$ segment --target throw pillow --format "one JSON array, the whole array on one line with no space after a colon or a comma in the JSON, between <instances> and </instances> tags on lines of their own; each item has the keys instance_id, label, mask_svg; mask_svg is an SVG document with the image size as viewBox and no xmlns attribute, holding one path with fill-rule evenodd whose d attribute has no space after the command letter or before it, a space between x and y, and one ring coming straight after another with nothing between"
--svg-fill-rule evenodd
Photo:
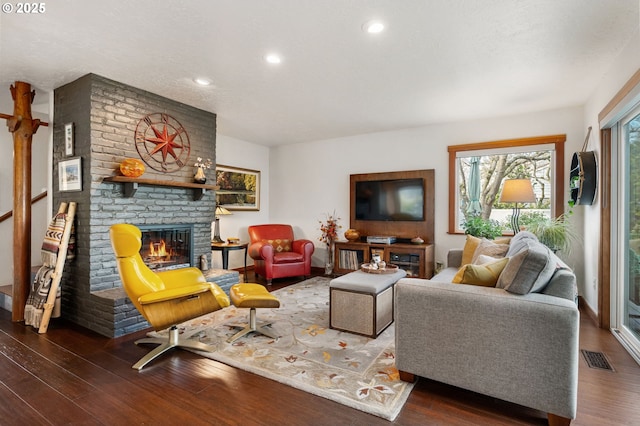
<instances>
[{"instance_id":1,"label":"throw pillow","mask_svg":"<svg viewBox=\"0 0 640 426\"><path fill-rule=\"evenodd\" d=\"M472 259L475 252L482 239L471 235L467 235L465 245L463 249L462 257L461 261L461 265L469 264L472 263Z\"/></svg>"},{"instance_id":2,"label":"throw pillow","mask_svg":"<svg viewBox=\"0 0 640 426\"><path fill-rule=\"evenodd\" d=\"M498 238L495 238L493 241L497 244L505 244L509 245L512 239L512 237L502 237Z\"/></svg>"},{"instance_id":3,"label":"throw pillow","mask_svg":"<svg viewBox=\"0 0 640 426\"><path fill-rule=\"evenodd\" d=\"M462 255L461 265L472 263L473 258L476 251L481 242L486 239L481 238L470 235L466 235L466 240ZM503 237L493 240L486 240L488 241L492 241L497 244L502 244L509 245L511 237Z\"/></svg>"},{"instance_id":4,"label":"throw pillow","mask_svg":"<svg viewBox=\"0 0 640 426\"><path fill-rule=\"evenodd\" d=\"M271 240L262 240L265 242L273 246L275 251L278 253L283 252L288 252L292 250L291 245L291 241L288 239L275 239Z\"/></svg>"},{"instance_id":5,"label":"throw pillow","mask_svg":"<svg viewBox=\"0 0 640 426\"><path fill-rule=\"evenodd\" d=\"M515 294L526 294L532 292L537 292L543 289L552 277L558 264L552 259L551 252L547 247L536 241L529 240L526 244L526 247L509 259L509 261L498 279L497 286Z\"/></svg>"},{"instance_id":6,"label":"throw pillow","mask_svg":"<svg viewBox=\"0 0 640 426\"><path fill-rule=\"evenodd\" d=\"M527 248L530 241L538 241L538 239L535 235L530 232L526 231L521 231L514 236L511 240L509 249L506 255L508 257L512 257L518 253L522 250Z\"/></svg>"},{"instance_id":7,"label":"throw pillow","mask_svg":"<svg viewBox=\"0 0 640 426\"><path fill-rule=\"evenodd\" d=\"M461 267L460 269L453 279L452 283L459 283L490 287L495 287L499 277L509 260L508 258L503 258L492 262L481 265L468 264Z\"/></svg>"},{"instance_id":8,"label":"throw pillow","mask_svg":"<svg viewBox=\"0 0 640 426\"><path fill-rule=\"evenodd\" d=\"M483 239L482 240L476 249L473 255L471 262L475 264L479 256L482 255L490 256L500 258L504 258L509 248L509 244L497 244L491 240Z\"/></svg>"},{"instance_id":9,"label":"throw pillow","mask_svg":"<svg viewBox=\"0 0 640 426\"><path fill-rule=\"evenodd\" d=\"M477 258L475 264L477 265L481 265L493 262L501 259L499 258L481 254Z\"/></svg>"}]
</instances>

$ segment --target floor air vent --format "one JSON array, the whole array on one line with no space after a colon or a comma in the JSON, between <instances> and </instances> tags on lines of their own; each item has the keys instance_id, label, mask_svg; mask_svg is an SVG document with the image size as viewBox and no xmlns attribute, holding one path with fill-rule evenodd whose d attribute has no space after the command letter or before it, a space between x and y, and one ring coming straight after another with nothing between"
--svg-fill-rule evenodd
<instances>
[{"instance_id":1,"label":"floor air vent","mask_svg":"<svg viewBox=\"0 0 640 426\"><path fill-rule=\"evenodd\" d=\"M582 355L590 368L601 369L603 370L614 371L614 370L608 361L604 353L585 350L581 350Z\"/></svg>"}]
</instances>

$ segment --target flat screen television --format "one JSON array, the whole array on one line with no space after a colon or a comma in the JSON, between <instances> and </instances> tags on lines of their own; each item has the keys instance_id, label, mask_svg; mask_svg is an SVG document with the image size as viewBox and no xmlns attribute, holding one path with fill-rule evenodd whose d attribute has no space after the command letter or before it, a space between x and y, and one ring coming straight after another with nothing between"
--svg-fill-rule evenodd
<instances>
[{"instance_id":1,"label":"flat screen television","mask_svg":"<svg viewBox=\"0 0 640 426\"><path fill-rule=\"evenodd\" d=\"M424 180L420 178L411 178L409 179L369 180L355 182L355 219L369 221L425 221L424 199Z\"/></svg>"}]
</instances>

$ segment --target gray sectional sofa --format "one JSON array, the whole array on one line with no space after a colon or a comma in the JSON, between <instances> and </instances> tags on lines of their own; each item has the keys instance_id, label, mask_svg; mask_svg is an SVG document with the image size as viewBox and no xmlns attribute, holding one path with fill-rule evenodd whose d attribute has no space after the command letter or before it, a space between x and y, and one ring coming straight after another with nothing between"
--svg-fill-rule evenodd
<instances>
[{"instance_id":1,"label":"gray sectional sofa","mask_svg":"<svg viewBox=\"0 0 640 426\"><path fill-rule=\"evenodd\" d=\"M546 412L550 424L569 424L576 414L577 403L579 314L576 302L576 277L569 268L530 233L520 232L511 240L506 255L509 259L495 288L451 283L459 269L463 251L451 250L446 268L431 279L403 278L396 283L395 291L396 365L403 380L414 380L417 375Z\"/></svg>"}]
</instances>

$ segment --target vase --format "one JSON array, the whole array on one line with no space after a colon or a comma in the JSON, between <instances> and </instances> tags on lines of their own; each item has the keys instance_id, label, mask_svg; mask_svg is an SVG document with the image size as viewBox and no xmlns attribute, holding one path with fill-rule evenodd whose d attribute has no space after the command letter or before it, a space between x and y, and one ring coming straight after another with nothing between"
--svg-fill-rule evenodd
<instances>
[{"instance_id":1,"label":"vase","mask_svg":"<svg viewBox=\"0 0 640 426\"><path fill-rule=\"evenodd\" d=\"M333 257L334 251L334 245L332 240L331 242L327 244L327 258L325 264L325 275L331 275L333 271L334 265L334 255Z\"/></svg>"},{"instance_id":2,"label":"vase","mask_svg":"<svg viewBox=\"0 0 640 426\"><path fill-rule=\"evenodd\" d=\"M357 241L360 239L360 235L358 231L354 229L347 229L344 233L345 238L349 241Z\"/></svg>"},{"instance_id":3,"label":"vase","mask_svg":"<svg viewBox=\"0 0 640 426\"><path fill-rule=\"evenodd\" d=\"M196 172L194 176L194 182L204 184L206 181L206 176L204 172L204 168L202 167L198 167Z\"/></svg>"},{"instance_id":4,"label":"vase","mask_svg":"<svg viewBox=\"0 0 640 426\"><path fill-rule=\"evenodd\" d=\"M129 177L136 178L142 175L145 171L145 167L143 163L139 160L130 158L125 158L120 164L119 168L123 176Z\"/></svg>"}]
</instances>

